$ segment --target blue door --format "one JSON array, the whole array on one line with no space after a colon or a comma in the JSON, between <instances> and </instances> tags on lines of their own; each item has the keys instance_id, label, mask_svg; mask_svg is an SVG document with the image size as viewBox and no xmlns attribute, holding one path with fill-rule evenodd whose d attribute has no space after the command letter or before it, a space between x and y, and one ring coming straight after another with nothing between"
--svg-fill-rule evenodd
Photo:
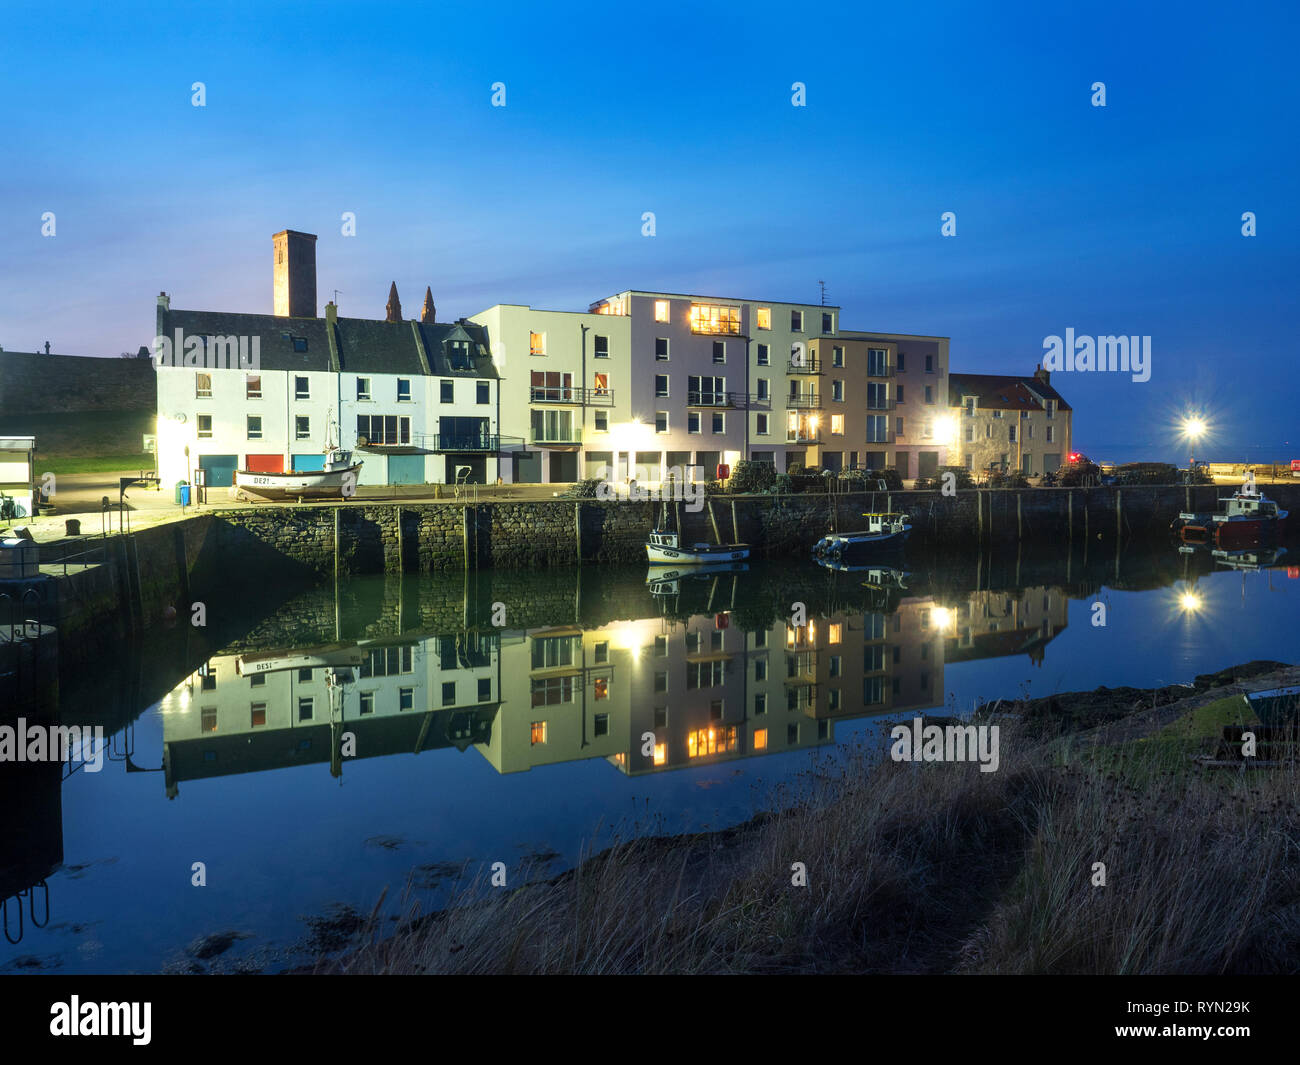
<instances>
[{"instance_id":1,"label":"blue door","mask_svg":"<svg viewBox=\"0 0 1300 1065\"><path fill-rule=\"evenodd\" d=\"M425 456L421 454L414 455L388 455L388 483L396 485L401 484L425 484L424 468Z\"/></svg>"},{"instance_id":2,"label":"blue door","mask_svg":"<svg viewBox=\"0 0 1300 1065\"><path fill-rule=\"evenodd\" d=\"M309 454L292 454L292 469L296 472L317 472L323 470L325 458L322 453L313 453Z\"/></svg>"},{"instance_id":3,"label":"blue door","mask_svg":"<svg viewBox=\"0 0 1300 1065\"><path fill-rule=\"evenodd\" d=\"M237 463L237 455L200 455L199 460L199 466L205 473L205 485L210 488L229 487L233 485L233 477Z\"/></svg>"}]
</instances>

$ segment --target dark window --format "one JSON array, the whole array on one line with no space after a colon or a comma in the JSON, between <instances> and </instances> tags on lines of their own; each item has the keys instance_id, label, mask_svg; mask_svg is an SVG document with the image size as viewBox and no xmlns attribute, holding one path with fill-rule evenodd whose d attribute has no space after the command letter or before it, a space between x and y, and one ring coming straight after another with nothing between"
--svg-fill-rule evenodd
<instances>
[{"instance_id":1,"label":"dark window","mask_svg":"<svg viewBox=\"0 0 1300 1065\"><path fill-rule=\"evenodd\" d=\"M761 343L757 345L757 365L764 366L770 365L770 352L769 345Z\"/></svg>"},{"instance_id":2,"label":"dark window","mask_svg":"<svg viewBox=\"0 0 1300 1065\"><path fill-rule=\"evenodd\" d=\"M608 337L599 335L596 335L594 339L594 354L596 358L608 358L609 354Z\"/></svg>"},{"instance_id":3,"label":"dark window","mask_svg":"<svg viewBox=\"0 0 1300 1065\"><path fill-rule=\"evenodd\" d=\"M669 342L667 338L660 337L655 339L655 359L661 361L666 361L669 357Z\"/></svg>"},{"instance_id":4,"label":"dark window","mask_svg":"<svg viewBox=\"0 0 1300 1065\"><path fill-rule=\"evenodd\" d=\"M411 397L411 384L409 379L397 379L397 401L410 401Z\"/></svg>"},{"instance_id":5,"label":"dark window","mask_svg":"<svg viewBox=\"0 0 1300 1065\"><path fill-rule=\"evenodd\" d=\"M450 381L440 381L440 402L446 404L454 403L454 382Z\"/></svg>"},{"instance_id":6,"label":"dark window","mask_svg":"<svg viewBox=\"0 0 1300 1065\"><path fill-rule=\"evenodd\" d=\"M826 334L833 332L832 314L827 312L822 312L822 332Z\"/></svg>"},{"instance_id":7,"label":"dark window","mask_svg":"<svg viewBox=\"0 0 1300 1065\"><path fill-rule=\"evenodd\" d=\"M456 697L456 686L455 682L444 682L442 685L442 703L443 707L455 705Z\"/></svg>"},{"instance_id":8,"label":"dark window","mask_svg":"<svg viewBox=\"0 0 1300 1065\"><path fill-rule=\"evenodd\" d=\"M308 342L306 338L298 337L294 337L292 342L293 350L296 352L308 352Z\"/></svg>"},{"instance_id":9,"label":"dark window","mask_svg":"<svg viewBox=\"0 0 1300 1065\"><path fill-rule=\"evenodd\" d=\"M712 357L714 363L725 363L726 359L725 348L725 342L721 341L714 341L712 347Z\"/></svg>"},{"instance_id":10,"label":"dark window","mask_svg":"<svg viewBox=\"0 0 1300 1065\"><path fill-rule=\"evenodd\" d=\"M476 383L476 403L481 404L490 404L490 383L485 381L481 381Z\"/></svg>"},{"instance_id":11,"label":"dark window","mask_svg":"<svg viewBox=\"0 0 1300 1065\"><path fill-rule=\"evenodd\" d=\"M491 699L491 678L478 678L478 701L485 702Z\"/></svg>"}]
</instances>

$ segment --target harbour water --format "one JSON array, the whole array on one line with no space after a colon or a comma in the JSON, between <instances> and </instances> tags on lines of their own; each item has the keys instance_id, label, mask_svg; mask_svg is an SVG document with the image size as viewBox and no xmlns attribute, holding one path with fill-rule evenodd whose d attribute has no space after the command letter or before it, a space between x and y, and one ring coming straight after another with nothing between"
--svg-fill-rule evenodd
<instances>
[{"instance_id":1,"label":"harbour water","mask_svg":"<svg viewBox=\"0 0 1300 1065\"><path fill-rule=\"evenodd\" d=\"M357 913L368 914L386 890L386 911L414 902L434 908L457 886L502 861L510 879L558 872L616 833L697 831L730 826L784 801L827 753L854 743L882 744L881 724L923 713L969 713L977 701L1124 685L1152 688L1255 659L1297 660L1300 572L1283 557L1237 569L1170 548L1086 568L1065 557L1028 564L961 558L839 573L805 562L757 562L739 570L647 582L645 568L355 578L264 603L213 608L208 632L182 624L60 679L58 721L106 728L110 749L99 773L74 764L1 765L0 891L7 892L0 972L278 970L308 961Z\"/></svg>"}]
</instances>

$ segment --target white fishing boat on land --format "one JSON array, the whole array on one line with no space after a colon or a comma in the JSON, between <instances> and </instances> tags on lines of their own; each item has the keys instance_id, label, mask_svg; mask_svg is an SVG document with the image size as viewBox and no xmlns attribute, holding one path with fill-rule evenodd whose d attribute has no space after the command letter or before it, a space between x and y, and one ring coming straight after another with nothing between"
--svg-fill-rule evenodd
<instances>
[{"instance_id":1,"label":"white fishing boat on land","mask_svg":"<svg viewBox=\"0 0 1300 1065\"><path fill-rule=\"evenodd\" d=\"M362 461L353 461L351 451L339 448L331 448L326 451L321 469L312 471L264 472L237 470L234 475L234 498L246 501L257 499L273 500L280 499L339 498L352 495L358 482Z\"/></svg>"}]
</instances>

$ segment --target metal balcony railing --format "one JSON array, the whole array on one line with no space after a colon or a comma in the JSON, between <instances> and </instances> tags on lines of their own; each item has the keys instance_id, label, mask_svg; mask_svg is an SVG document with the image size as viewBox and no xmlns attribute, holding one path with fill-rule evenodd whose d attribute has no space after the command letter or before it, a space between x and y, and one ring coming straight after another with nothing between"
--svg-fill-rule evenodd
<instances>
[{"instance_id":1,"label":"metal balcony railing","mask_svg":"<svg viewBox=\"0 0 1300 1065\"><path fill-rule=\"evenodd\" d=\"M540 430L535 426L530 427L529 443L535 445L553 445L580 444L582 440L582 428L578 426L559 430Z\"/></svg>"},{"instance_id":2,"label":"metal balcony railing","mask_svg":"<svg viewBox=\"0 0 1300 1065\"><path fill-rule=\"evenodd\" d=\"M747 394L736 392L698 391L687 391L687 407L717 408L736 408L745 406L748 399Z\"/></svg>"},{"instance_id":3,"label":"metal balcony railing","mask_svg":"<svg viewBox=\"0 0 1300 1065\"><path fill-rule=\"evenodd\" d=\"M822 360L815 357L805 356L799 360L791 359L788 364L788 373L795 374L818 375L822 373Z\"/></svg>"},{"instance_id":4,"label":"metal balcony railing","mask_svg":"<svg viewBox=\"0 0 1300 1065\"><path fill-rule=\"evenodd\" d=\"M818 393L804 393L790 394L786 398L786 409L820 409L822 405L822 395Z\"/></svg>"},{"instance_id":5,"label":"metal balcony railing","mask_svg":"<svg viewBox=\"0 0 1300 1065\"><path fill-rule=\"evenodd\" d=\"M428 451L437 452L496 452L511 444L523 444L522 437L510 437L497 434L463 433L440 433L438 434L416 434L417 445Z\"/></svg>"},{"instance_id":6,"label":"metal balcony railing","mask_svg":"<svg viewBox=\"0 0 1300 1065\"><path fill-rule=\"evenodd\" d=\"M895 376L895 367L891 364L883 366L878 365L872 366L869 362L867 373L867 377L878 378L891 378Z\"/></svg>"},{"instance_id":7,"label":"metal balcony railing","mask_svg":"<svg viewBox=\"0 0 1300 1065\"><path fill-rule=\"evenodd\" d=\"M595 406L612 406L614 401L614 393L612 389L601 389L566 386L530 386L530 403L549 404Z\"/></svg>"},{"instance_id":8,"label":"metal balcony railing","mask_svg":"<svg viewBox=\"0 0 1300 1065\"><path fill-rule=\"evenodd\" d=\"M895 399L878 400L873 402L869 398L866 409L869 412L881 412L896 410L897 403Z\"/></svg>"},{"instance_id":9,"label":"metal balcony railing","mask_svg":"<svg viewBox=\"0 0 1300 1065\"><path fill-rule=\"evenodd\" d=\"M821 444L822 440L820 429L815 430L809 429L793 430L787 429L786 439L786 443Z\"/></svg>"}]
</instances>

